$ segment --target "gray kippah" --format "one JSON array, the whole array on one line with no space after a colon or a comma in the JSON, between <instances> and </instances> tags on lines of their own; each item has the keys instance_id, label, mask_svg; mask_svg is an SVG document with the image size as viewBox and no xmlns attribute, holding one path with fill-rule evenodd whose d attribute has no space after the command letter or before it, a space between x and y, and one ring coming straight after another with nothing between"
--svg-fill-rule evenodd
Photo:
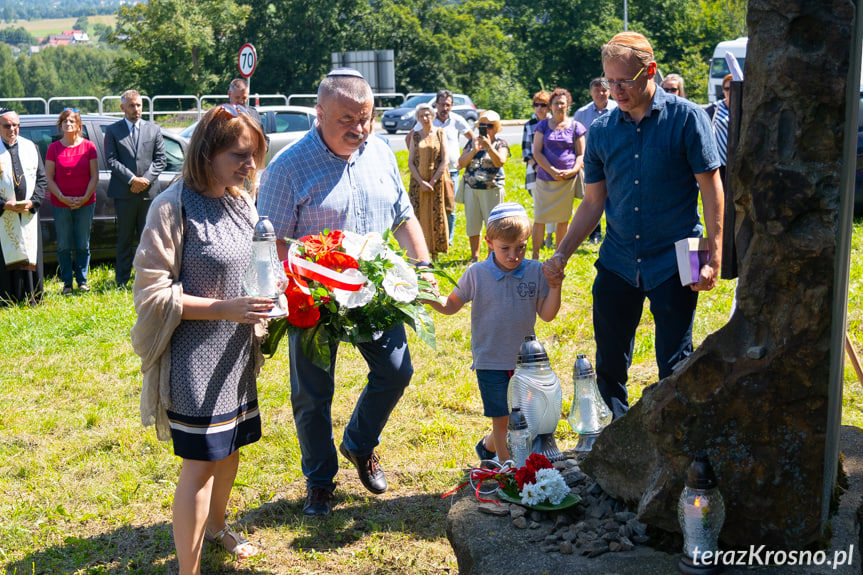
<instances>
[{"instance_id":1,"label":"gray kippah","mask_svg":"<svg viewBox=\"0 0 863 575\"><path fill-rule=\"evenodd\" d=\"M528 216L525 208L516 202L504 202L496 205L492 210L487 220L489 223L506 217L519 216L527 218Z\"/></svg>"}]
</instances>

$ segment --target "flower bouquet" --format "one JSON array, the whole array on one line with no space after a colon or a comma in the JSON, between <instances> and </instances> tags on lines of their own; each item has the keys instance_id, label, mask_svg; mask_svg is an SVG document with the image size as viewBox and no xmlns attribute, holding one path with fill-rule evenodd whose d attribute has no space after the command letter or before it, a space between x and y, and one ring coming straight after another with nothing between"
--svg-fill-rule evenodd
<instances>
[{"instance_id":1,"label":"flower bouquet","mask_svg":"<svg viewBox=\"0 0 863 575\"><path fill-rule=\"evenodd\" d=\"M284 264L289 281L285 292L288 305L288 317L270 321L268 335L262 345L262 351L269 356L275 353L282 337L287 333L300 333L303 352L318 366L327 371L330 367L330 343L342 341L355 344L374 340L384 332L404 323L410 325L423 342L435 348L434 324L423 302L432 298L432 284L419 276L407 262L391 231L362 235L350 232L324 230L322 234L291 240L288 257ZM440 270L428 270L441 275Z\"/></svg>"},{"instance_id":2,"label":"flower bouquet","mask_svg":"<svg viewBox=\"0 0 863 575\"><path fill-rule=\"evenodd\" d=\"M478 468L472 469L465 480L457 488L443 495L445 497L455 493L467 484L474 486L476 498L484 502L491 502L495 500L484 499L481 494L490 493L483 490L483 483L489 481L497 485L494 489L500 499L536 510L557 510L564 509L576 504L581 499L576 495L572 494L559 471L555 469L547 458L541 454L534 453L530 455L524 467L516 468L512 461L507 461L499 469Z\"/></svg>"}]
</instances>

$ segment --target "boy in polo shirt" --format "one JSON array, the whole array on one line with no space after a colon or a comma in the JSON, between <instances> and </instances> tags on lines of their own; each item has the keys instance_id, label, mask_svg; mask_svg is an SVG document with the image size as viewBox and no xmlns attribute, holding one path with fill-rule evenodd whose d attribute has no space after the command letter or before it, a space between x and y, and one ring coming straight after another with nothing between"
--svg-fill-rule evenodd
<instances>
[{"instance_id":1,"label":"boy in polo shirt","mask_svg":"<svg viewBox=\"0 0 863 575\"><path fill-rule=\"evenodd\" d=\"M525 336L533 335L537 315L547 322L553 320L560 308L562 278L545 279L541 262L524 258L531 231L531 222L524 208L516 202L499 203L492 210L487 221L485 238L489 251L488 258L469 267L461 277L456 287L445 300L429 303L432 308L445 315L455 315L467 302L471 302L471 346L473 361L471 368L476 370L485 416L492 418L492 433L483 437L475 447L480 459L493 459L496 455L501 462L509 459L506 440L508 414L507 393L509 380L515 368L517 355Z\"/></svg>"}]
</instances>

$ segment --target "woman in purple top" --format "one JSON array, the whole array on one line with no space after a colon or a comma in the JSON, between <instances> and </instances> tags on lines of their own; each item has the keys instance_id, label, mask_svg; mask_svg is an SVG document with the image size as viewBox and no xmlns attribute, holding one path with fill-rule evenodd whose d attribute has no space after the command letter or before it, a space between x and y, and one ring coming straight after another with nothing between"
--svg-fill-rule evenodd
<instances>
[{"instance_id":1,"label":"woman in purple top","mask_svg":"<svg viewBox=\"0 0 863 575\"><path fill-rule=\"evenodd\" d=\"M536 162L537 178L534 194L534 221L532 246L534 259L538 259L546 223L556 223L555 237L557 246L566 234L572 213L576 179L583 165L586 127L566 115L572 101L571 95L566 89L556 88L550 97L551 118L542 120L537 124L533 142L533 154Z\"/></svg>"}]
</instances>

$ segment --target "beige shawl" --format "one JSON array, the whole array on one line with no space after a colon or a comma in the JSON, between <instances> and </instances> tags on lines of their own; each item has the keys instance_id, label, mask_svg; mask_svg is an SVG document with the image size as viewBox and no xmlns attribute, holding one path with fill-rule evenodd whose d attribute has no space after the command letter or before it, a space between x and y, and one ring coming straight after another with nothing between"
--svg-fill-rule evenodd
<instances>
[{"instance_id":1,"label":"beige shawl","mask_svg":"<svg viewBox=\"0 0 863 575\"><path fill-rule=\"evenodd\" d=\"M183 184L180 179L154 199L148 213L147 220L134 260L136 273L133 290L137 320L130 333L133 350L141 357L143 380L140 407L141 419L144 426L155 425L158 439L166 441L170 439L170 428L166 411L170 406L170 375L171 353L170 344L173 331L181 323L183 286L179 283L184 236L182 197ZM258 324L255 328L256 342L255 351L255 376L259 373L263 360L259 344L266 332L266 325ZM243 194L252 211L253 221L257 220L257 213L251 198Z\"/></svg>"}]
</instances>

